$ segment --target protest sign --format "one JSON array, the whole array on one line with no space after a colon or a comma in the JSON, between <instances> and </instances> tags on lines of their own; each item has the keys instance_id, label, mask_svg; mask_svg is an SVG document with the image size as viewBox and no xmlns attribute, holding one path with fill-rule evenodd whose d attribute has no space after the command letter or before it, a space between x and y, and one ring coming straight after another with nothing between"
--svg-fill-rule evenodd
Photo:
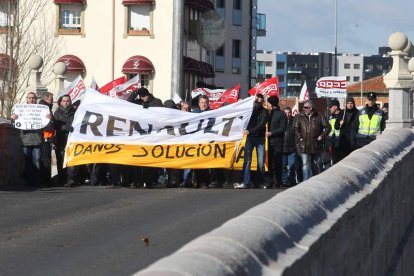
<instances>
[{"instance_id":1,"label":"protest sign","mask_svg":"<svg viewBox=\"0 0 414 276\"><path fill-rule=\"evenodd\" d=\"M14 122L15 127L19 129L26 130L35 130L44 128L48 124L50 120L47 116L51 114L50 113L49 107L45 105L35 104L16 104L13 110L13 114L17 115L18 117Z\"/></svg>"}]
</instances>

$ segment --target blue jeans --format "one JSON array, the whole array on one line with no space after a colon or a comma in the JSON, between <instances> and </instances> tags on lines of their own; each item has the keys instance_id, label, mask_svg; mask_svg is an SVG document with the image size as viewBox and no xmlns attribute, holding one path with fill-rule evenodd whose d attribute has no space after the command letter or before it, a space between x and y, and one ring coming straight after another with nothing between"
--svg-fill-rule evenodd
<instances>
[{"instance_id":1,"label":"blue jeans","mask_svg":"<svg viewBox=\"0 0 414 276\"><path fill-rule=\"evenodd\" d=\"M247 137L244 150L244 160L242 172L242 180L243 184L249 186L250 182L251 173L252 153L254 148L256 148L257 164L257 171L259 174L260 180L263 181L265 176L264 160L265 152L264 144L265 140L263 137Z\"/></svg>"},{"instance_id":2,"label":"blue jeans","mask_svg":"<svg viewBox=\"0 0 414 276\"><path fill-rule=\"evenodd\" d=\"M303 171L303 181L304 181L315 175L319 174L321 172L320 155L319 153L315 154L310 154L300 153L303 165L302 169Z\"/></svg>"},{"instance_id":3,"label":"blue jeans","mask_svg":"<svg viewBox=\"0 0 414 276\"><path fill-rule=\"evenodd\" d=\"M24 155L25 155L25 170L24 174L26 179L30 184L35 185L42 184L40 183L40 179L41 173L40 175L41 163L41 147L40 145L38 146L24 146L22 147Z\"/></svg>"},{"instance_id":4,"label":"blue jeans","mask_svg":"<svg viewBox=\"0 0 414 276\"><path fill-rule=\"evenodd\" d=\"M284 186L292 186L296 184L295 175L295 171L296 153L294 152L292 153L284 153L283 156L283 169L282 182Z\"/></svg>"}]
</instances>

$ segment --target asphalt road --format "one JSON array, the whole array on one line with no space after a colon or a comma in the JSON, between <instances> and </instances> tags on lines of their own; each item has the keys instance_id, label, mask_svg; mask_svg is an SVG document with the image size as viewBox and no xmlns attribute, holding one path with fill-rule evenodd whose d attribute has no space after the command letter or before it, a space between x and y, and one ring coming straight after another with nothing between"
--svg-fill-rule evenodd
<instances>
[{"instance_id":1,"label":"asphalt road","mask_svg":"<svg viewBox=\"0 0 414 276\"><path fill-rule=\"evenodd\" d=\"M280 191L255 189L244 190L222 189L134 189L84 186L73 188L50 188L33 191L0 191L0 275L129 275L146 267L155 261L172 253L191 240L219 226L226 221L242 213L252 207L270 198ZM146 246L142 238L149 237L149 245Z\"/></svg>"}]
</instances>

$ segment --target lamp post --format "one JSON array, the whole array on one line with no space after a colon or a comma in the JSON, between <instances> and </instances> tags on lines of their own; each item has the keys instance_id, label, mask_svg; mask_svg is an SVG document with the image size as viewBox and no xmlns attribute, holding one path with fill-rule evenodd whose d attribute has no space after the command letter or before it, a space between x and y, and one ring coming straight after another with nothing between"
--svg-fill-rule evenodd
<instances>
[{"instance_id":1,"label":"lamp post","mask_svg":"<svg viewBox=\"0 0 414 276\"><path fill-rule=\"evenodd\" d=\"M372 69L364 69L366 70L362 70L361 77L360 93L360 102L362 108L363 106L363 82L365 74L366 73L368 73L372 71Z\"/></svg>"}]
</instances>

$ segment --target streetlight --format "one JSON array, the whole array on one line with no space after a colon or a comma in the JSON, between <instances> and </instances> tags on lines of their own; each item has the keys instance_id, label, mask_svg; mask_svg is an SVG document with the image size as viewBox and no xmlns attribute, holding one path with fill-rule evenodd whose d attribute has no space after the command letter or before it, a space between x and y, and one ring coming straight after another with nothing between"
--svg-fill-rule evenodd
<instances>
[{"instance_id":1,"label":"streetlight","mask_svg":"<svg viewBox=\"0 0 414 276\"><path fill-rule=\"evenodd\" d=\"M372 69L366 69L362 71L361 76L360 94L360 102L362 109L363 107L363 82L365 74L365 73L369 73L372 72Z\"/></svg>"}]
</instances>

